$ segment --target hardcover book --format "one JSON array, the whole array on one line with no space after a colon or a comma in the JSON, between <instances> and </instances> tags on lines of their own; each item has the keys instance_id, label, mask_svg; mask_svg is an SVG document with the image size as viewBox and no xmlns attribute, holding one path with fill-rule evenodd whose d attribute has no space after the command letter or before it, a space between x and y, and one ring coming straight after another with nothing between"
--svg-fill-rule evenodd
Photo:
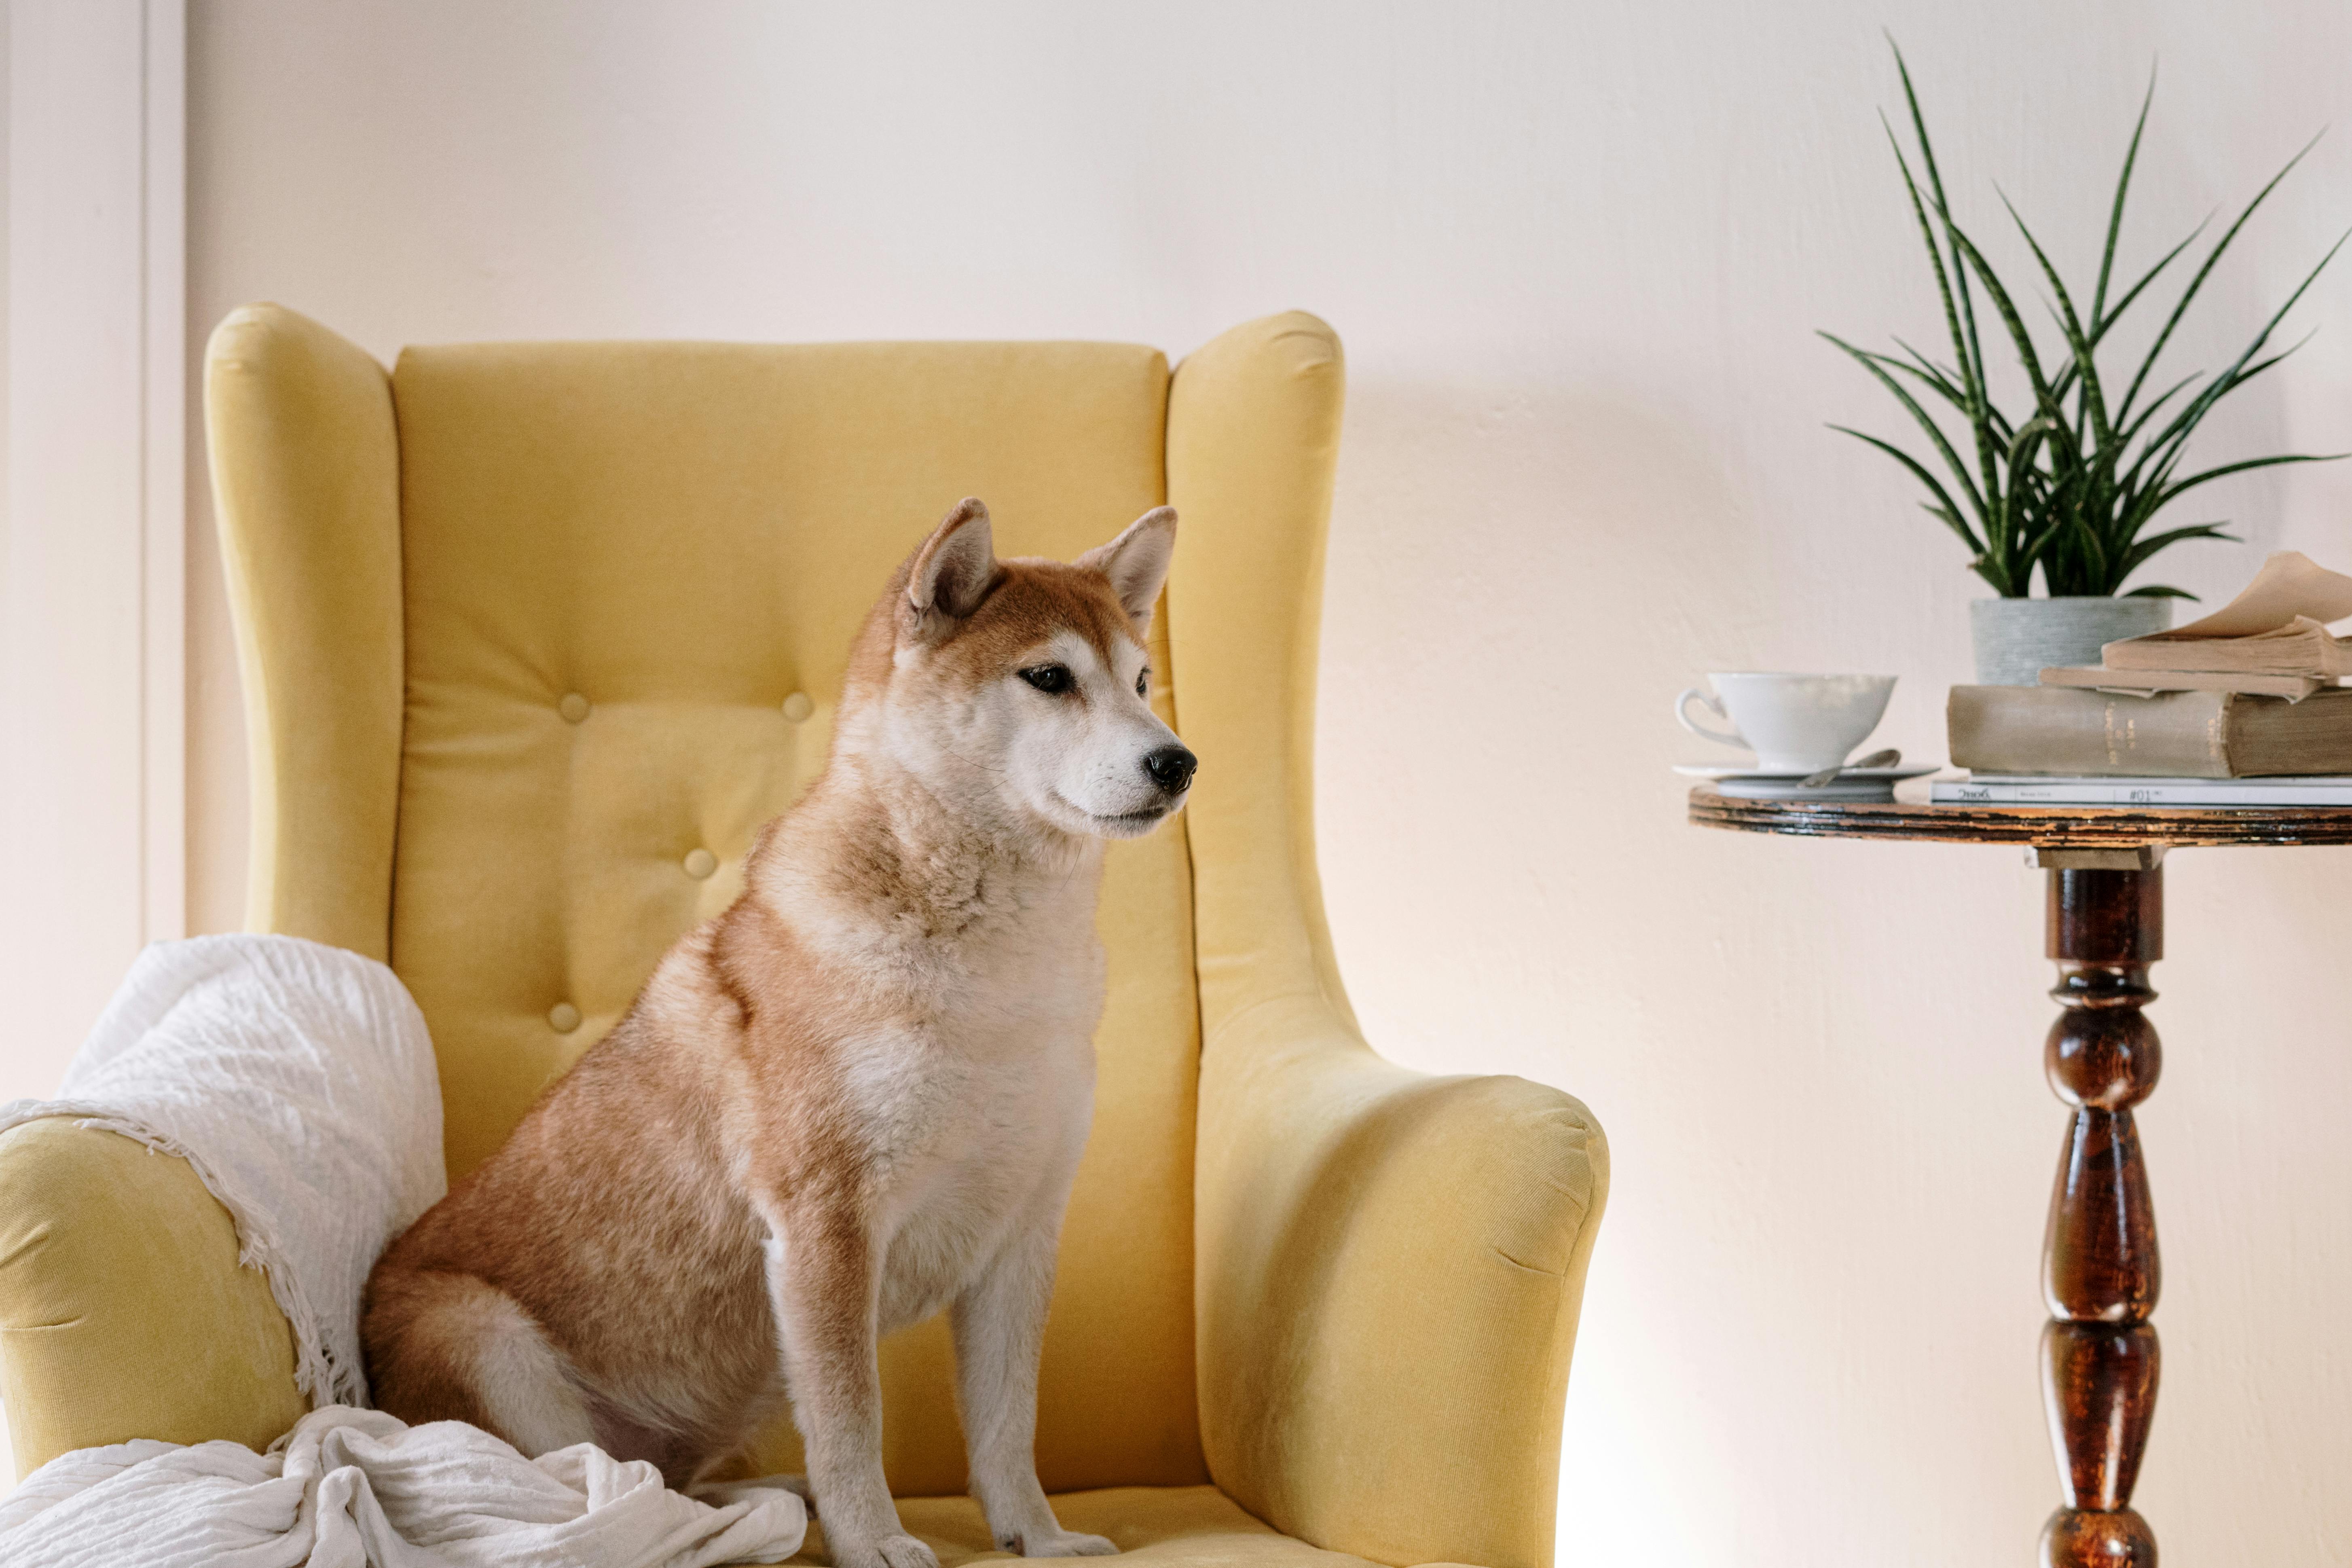
<instances>
[{"instance_id":1,"label":"hardcover book","mask_svg":"<svg viewBox=\"0 0 2352 1568\"><path fill-rule=\"evenodd\" d=\"M2042 669L2039 679L2042 686L2066 687L2146 695L2169 690L2221 690L2282 697L2297 701L2334 684L2329 680L2309 676L2212 672L2113 670L2103 667L2057 667Z\"/></svg>"},{"instance_id":2,"label":"hardcover book","mask_svg":"<svg viewBox=\"0 0 2352 1568\"><path fill-rule=\"evenodd\" d=\"M2352 689L2326 689L2303 700L2226 691L2180 691L2145 696L2054 687L1955 686L1948 701L1948 728L1951 763L1972 772L2131 777L2229 778L2268 775L2352 773Z\"/></svg>"}]
</instances>

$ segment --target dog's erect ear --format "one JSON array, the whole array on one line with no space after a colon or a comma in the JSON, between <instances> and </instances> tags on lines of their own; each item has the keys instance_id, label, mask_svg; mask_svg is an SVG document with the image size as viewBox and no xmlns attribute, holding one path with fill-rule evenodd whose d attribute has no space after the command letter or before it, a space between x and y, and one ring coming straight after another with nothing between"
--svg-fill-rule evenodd
<instances>
[{"instance_id":1,"label":"dog's erect ear","mask_svg":"<svg viewBox=\"0 0 2352 1568\"><path fill-rule=\"evenodd\" d=\"M1170 568L1178 518L1174 508L1161 506L1146 512L1111 542L1080 555L1074 564L1103 572L1139 634L1148 632L1154 607Z\"/></svg>"},{"instance_id":2,"label":"dog's erect ear","mask_svg":"<svg viewBox=\"0 0 2352 1568\"><path fill-rule=\"evenodd\" d=\"M910 564L907 589L908 600L920 625L930 626L935 616L956 621L971 615L1002 574L993 554L990 519L984 505L973 497L960 501L918 551Z\"/></svg>"}]
</instances>

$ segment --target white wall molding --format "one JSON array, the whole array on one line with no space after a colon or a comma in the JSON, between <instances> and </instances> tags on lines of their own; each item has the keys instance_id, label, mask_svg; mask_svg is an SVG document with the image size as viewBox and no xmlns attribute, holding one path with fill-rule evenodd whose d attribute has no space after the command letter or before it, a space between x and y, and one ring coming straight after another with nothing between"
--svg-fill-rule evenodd
<instances>
[{"instance_id":1,"label":"white wall molding","mask_svg":"<svg viewBox=\"0 0 2352 1568\"><path fill-rule=\"evenodd\" d=\"M144 533L142 564L142 927L147 942L186 934L186 409L189 384L186 341L186 0L145 0L142 57L144 320L145 374L142 461Z\"/></svg>"},{"instance_id":2,"label":"white wall molding","mask_svg":"<svg viewBox=\"0 0 2352 1568\"><path fill-rule=\"evenodd\" d=\"M139 945L185 931L184 760L185 0L7 0L6 506L0 558L0 976L13 1016L0 1051L0 1096L47 1093Z\"/></svg>"}]
</instances>

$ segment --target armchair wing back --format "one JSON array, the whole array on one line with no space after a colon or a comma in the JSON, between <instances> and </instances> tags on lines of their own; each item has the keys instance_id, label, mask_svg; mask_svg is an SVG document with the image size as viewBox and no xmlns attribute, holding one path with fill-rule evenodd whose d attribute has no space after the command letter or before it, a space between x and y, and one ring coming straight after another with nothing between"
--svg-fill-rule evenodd
<instances>
[{"instance_id":1,"label":"armchair wing back","mask_svg":"<svg viewBox=\"0 0 2352 1568\"><path fill-rule=\"evenodd\" d=\"M615 1023L667 944L734 898L750 841L820 770L851 633L894 564L961 495L987 500L1004 553L1073 556L1164 500L1184 519L1152 650L1157 703L1204 761L1186 817L1109 854L1099 921L1110 962L1095 1126L1066 1221L1042 1377L1037 1457L1047 1489L1213 1487L1278 1531L1377 1561L1548 1564L1568 1353L1606 1181L1605 1143L1577 1101L1517 1079L1422 1078L1380 1061L1355 1033L1322 918L1311 827L1312 708L1321 563L1343 384L1339 342L1321 321L1297 312L1237 327L1171 371L1157 350L1100 343L833 344L543 343L409 349L392 368L291 310L257 305L221 324L206 363L211 458L247 696L255 805L248 923L383 958L411 987L435 1036L453 1182L493 1151L540 1089ZM950 1495L965 1482L947 1333L934 1322L885 1345L886 1465L904 1497ZM166 1399L135 1436L237 1436L287 1406L268 1300L220 1288L246 1359ZM80 1419L48 1384L20 1420L18 1384L48 1365L5 1337L25 1301L72 1305L37 1260L0 1262L0 1374L22 1460L129 1435L120 1400ZM0 1259L9 1259L8 1195L59 1186L54 1122L0 1138ZM748 1470L800 1468L788 1424L745 1458Z\"/></svg>"}]
</instances>

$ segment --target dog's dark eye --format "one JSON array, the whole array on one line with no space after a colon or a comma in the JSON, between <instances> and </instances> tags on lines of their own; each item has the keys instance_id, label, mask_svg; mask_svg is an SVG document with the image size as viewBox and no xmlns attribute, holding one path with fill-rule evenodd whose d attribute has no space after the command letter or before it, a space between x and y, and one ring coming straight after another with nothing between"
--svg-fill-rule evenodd
<instances>
[{"instance_id":1,"label":"dog's dark eye","mask_svg":"<svg viewBox=\"0 0 2352 1568\"><path fill-rule=\"evenodd\" d=\"M1072 682L1071 673L1066 667L1057 664L1048 664L1021 670L1018 674L1025 682L1042 692L1052 694L1061 693L1070 689Z\"/></svg>"},{"instance_id":2,"label":"dog's dark eye","mask_svg":"<svg viewBox=\"0 0 2352 1568\"><path fill-rule=\"evenodd\" d=\"M1139 698L1145 698L1148 694L1147 690L1149 673L1148 669L1139 673L1135 685L1135 690Z\"/></svg>"}]
</instances>

